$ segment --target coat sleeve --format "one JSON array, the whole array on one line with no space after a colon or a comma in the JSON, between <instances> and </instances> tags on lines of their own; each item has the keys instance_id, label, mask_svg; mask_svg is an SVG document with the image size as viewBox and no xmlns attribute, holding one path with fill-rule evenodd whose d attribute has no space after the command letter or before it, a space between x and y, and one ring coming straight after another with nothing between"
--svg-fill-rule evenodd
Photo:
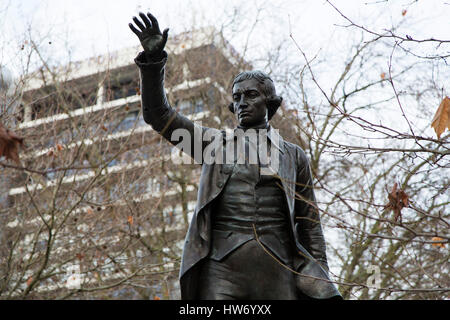
<instances>
[{"instance_id":1,"label":"coat sleeve","mask_svg":"<svg viewBox=\"0 0 450 320\"><path fill-rule=\"evenodd\" d=\"M324 269L324 270L328 272L328 266L326 254L326 245L322 230L319 211L316 202L313 186L313 182L309 162L303 150L299 149L297 153L297 175L295 201L295 231L301 244L317 261Z\"/></svg>"},{"instance_id":2,"label":"coat sleeve","mask_svg":"<svg viewBox=\"0 0 450 320\"><path fill-rule=\"evenodd\" d=\"M144 121L171 143L175 145L180 142L180 138L172 139L174 131L178 129L184 130L182 137L188 136L190 139L190 150L183 149L188 155L194 158L194 155L201 157L205 144L202 140L203 133L209 128L202 127L197 125L192 121L180 114L171 107L166 96L164 85L164 76L165 66L168 56L164 50L161 56L153 59L142 52L135 58L135 63L139 66L140 76L141 98ZM194 152L194 145L201 146L200 152ZM201 162L201 159L194 159Z\"/></svg>"}]
</instances>

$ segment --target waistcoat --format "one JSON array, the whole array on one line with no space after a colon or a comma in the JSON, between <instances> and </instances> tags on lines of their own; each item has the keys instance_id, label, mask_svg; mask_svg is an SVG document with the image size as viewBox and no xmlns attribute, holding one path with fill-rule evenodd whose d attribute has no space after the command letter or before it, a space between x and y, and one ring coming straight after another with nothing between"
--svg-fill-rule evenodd
<instances>
[{"instance_id":1,"label":"waistcoat","mask_svg":"<svg viewBox=\"0 0 450 320\"><path fill-rule=\"evenodd\" d=\"M212 211L212 250L209 258L219 261L232 252L240 248L244 243L258 238L261 243L286 264L291 264L292 249L289 230L288 211L284 193L281 182L276 176L260 174L260 164L249 164L247 156L244 164L236 164L231 175L221 193L215 200ZM248 151L248 140L245 144Z\"/></svg>"}]
</instances>

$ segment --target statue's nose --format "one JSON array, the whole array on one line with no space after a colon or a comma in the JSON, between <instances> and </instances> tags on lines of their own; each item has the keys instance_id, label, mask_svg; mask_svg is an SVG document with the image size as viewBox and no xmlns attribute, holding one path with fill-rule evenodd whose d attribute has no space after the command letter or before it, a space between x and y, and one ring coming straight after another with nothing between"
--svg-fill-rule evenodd
<instances>
[{"instance_id":1,"label":"statue's nose","mask_svg":"<svg viewBox=\"0 0 450 320\"><path fill-rule=\"evenodd\" d=\"M239 101L238 108L239 109L246 108L248 105L246 101L245 100L244 96L242 95Z\"/></svg>"}]
</instances>

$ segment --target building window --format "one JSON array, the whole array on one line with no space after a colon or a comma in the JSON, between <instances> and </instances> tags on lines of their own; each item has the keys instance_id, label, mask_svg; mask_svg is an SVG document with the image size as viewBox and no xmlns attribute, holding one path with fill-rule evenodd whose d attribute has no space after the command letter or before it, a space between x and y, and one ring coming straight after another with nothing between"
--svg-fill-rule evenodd
<instances>
[{"instance_id":1,"label":"building window","mask_svg":"<svg viewBox=\"0 0 450 320\"><path fill-rule=\"evenodd\" d=\"M132 111L134 112L129 112L117 126L114 130L113 132L124 131L125 131L129 130L138 125L136 122L137 120L138 115L138 111Z\"/></svg>"},{"instance_id":2,"label":"building window","mask_svg":"<svg viewBox=\"0 0 450 320\"><path fill-rule=\"evenodd\" d=\"M177 101L175 104L175 108L180 112L186 114L191 114L201 112L204 110L204 104L202 100L200 99L191 99L189 100L185 100Z\"/></svg>"},{"instance_id":3,"label":"building window","mask_svg":"<svg viewBox=\"0 0 450 320\"><path fill-rule=\"evenodd\" d=\"M137 79L125 78L127 79L118 79L112 80L107 84L106 91L106 101L111 101L132 96L137 95L139 91L139 84Z\"/></svg>"}]
</instances>

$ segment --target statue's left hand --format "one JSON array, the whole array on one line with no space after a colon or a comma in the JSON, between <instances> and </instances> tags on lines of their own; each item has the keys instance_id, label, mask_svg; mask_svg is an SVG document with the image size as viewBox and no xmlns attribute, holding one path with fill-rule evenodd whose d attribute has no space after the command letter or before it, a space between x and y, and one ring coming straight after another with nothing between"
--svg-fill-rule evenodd
<instances>
[{"instance_id":1,"label":"statue's left hand","mask_svg":"<svg viewBox=\"0 0 450 320\"><path fill-rule=\"evenodd\" d=\"M137 26L141 30L139 30L130 22L129 25L130 29L136 34L140 41L143 48L147 55L151 57L156 57L160 56L164 48L167 41L169 28L165 29L163 33L161 33L157 19L150 13L147 13L147 17L144 13L140 12L139 15L144 23L143 25L137 17L133 17L133 20Z\"/></svg>"}]
</instances>

